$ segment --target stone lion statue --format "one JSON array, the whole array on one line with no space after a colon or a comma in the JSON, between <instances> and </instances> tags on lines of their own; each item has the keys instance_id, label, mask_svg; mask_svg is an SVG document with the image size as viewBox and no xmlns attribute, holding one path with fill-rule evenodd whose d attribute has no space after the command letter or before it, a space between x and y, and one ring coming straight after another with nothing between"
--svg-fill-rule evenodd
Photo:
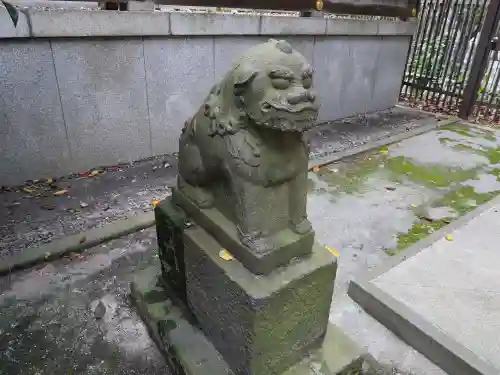
<instances>
[{"instance_id":1,"label":"stone lion statue","mask_svg":"<svg viewBox=\"0 0 500 375\"><path fill-rule=\"evenodd\" d=\"M291 47L288 42L272 39L248 50L218 84L213 87L204 103L195 115L185 123L179 143L179 174L176 194L183 199L177 199L181 206L190 206L186 212L193 214L193 206L207 213L214 222L220 217L234 225L238 238L245 247L255 254L261 254L278 249L292 242L291 232L298 238L308 236L307 246L312 246L314 234L306 213L306 200L308 160L308 150L301 134L315 125L319 108L312 87L313 69L303 56ZM220 230L231 231L220 224Z\"/></svg>"}]
</instances>

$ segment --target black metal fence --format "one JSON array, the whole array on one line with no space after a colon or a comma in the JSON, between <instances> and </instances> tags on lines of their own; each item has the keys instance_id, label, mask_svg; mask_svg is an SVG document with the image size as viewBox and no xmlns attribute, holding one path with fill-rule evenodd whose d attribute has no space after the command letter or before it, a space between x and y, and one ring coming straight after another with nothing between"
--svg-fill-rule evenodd
<instances>
[{"instance_id":1,"label":"black metal fence","mask_svg":"<svg viewBox=\"0 0 500 375\"><path fill-rule=\"evenodd\" d=\"M499 34L500 0L421 0L419 6L419 17L417 30L411 44L401 91L401 100L421 106L426 109L433 109L459 115L464 118L475 116L486 117L491 120L498 120L500 116L500 63L499 58L500 42L497 42Z\"/></svg>"}]
</instances>

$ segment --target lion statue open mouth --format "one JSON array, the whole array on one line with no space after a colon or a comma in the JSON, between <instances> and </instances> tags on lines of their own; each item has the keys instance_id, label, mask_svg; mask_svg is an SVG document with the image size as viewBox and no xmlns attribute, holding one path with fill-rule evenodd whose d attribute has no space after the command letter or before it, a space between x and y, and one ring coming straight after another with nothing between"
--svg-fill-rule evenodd
<instances>
[{"instance_id":1,"label":"lion statue open mouth","mask_svg":"<svg viewBox=\"0 0 500 375\"><path fill-rule=\"evenodd\" d=\"M201 210L208 209L217 210L229 222L234 224L241 242L252 254L262 254L286 246L281 242L292 243L290 232L301 238L307 237L307 244L301 243L306 252L308 246L312 247L314 235L306 214L306 195L308 152L302 133L314 126L318 115L318 106L313 88L313 69L304 57L292 48L288 42L271 39L248 50L218 84L213 87L204 103L195 115L185 123L179 144L179 165L178 188L174 198L183 209L192 204ZM217 233L207 228L216 238Z\"/></svg>"}]
</instances>

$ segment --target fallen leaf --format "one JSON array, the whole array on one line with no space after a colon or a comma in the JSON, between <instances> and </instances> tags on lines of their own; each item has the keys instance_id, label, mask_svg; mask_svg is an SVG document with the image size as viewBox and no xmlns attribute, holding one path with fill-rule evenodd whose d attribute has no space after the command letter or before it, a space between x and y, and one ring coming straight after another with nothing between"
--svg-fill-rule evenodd
<instances>
[{"instance_id":1,"label":"fallen leaf","mask_svg":"<svg viewBox=\"0 0 500 375\"><path fill-rule=\"evenodd\" d=\"M53 179L51 178L47 178L46 182L49 184L51 184L53 181Z\"/></svg>"},{"instance_id":2,"label":"fallen leaf","mask_svg":"<svg viewBox=\"0 0 500 375\"><path fill-rule=\"evenodd\" d=\"M219 252L219 256L221 259L229 261L234 259L233 255L226 250L227 249L223 249Z\"/></svg>"},{"instance_id":3,"label":"fallen leaf","mask_svg":"<svg viewBox=\"0 0 500 375\"><path fill-rule=\"evenodd\" d=\"M79 241L80 244L85 242L86 241L86 237L85 236L81 236L80 240Z\"/></svg>"},{"instance_id":4,"label":"fallen leaf","mask_svg":"<svg viewBox=\"0 0 500 375\"><path fill-rule=\"evenodd\" d=\"M94 177L100 174L100 171L96 170L93 170L89 175L93 177Z\"/></svg>"},{"instance_id":5,"label":"fallen leaf","mask_svg":"<svg viewBox=\"0 0 500 375\"><path fill-rule=\"evenodd\" d=\"M446 234L445 237L445 239L449 241L453 241L453 236L450 234Z\"/></svg>"},{"instance_id":6,"label":"fallen leaf","mask_svg":"<svg viewBox=\"0 0 500 375\"><path fill-rule=\"evenodd\" d=\"M151 203L153 207L157 207L155 206L161 201L154 199L153 199Z\"/></svg>"},{"instance_id":7,"label":"fallen leaf","mask_svg":"<svg viewBox=\"0 0 500 375\"><path fill-rule=\"evenodd\" d=\"M391 186L386 186L385 189L389 191L393 191L397 189L396 188Z\"/></svg>"},{"instance_id":8,"label":"fallen leaf","mask_svg":"<svg viewBox=\"0 0 500 375\"><path fill-rule=\"evenodd\" d=\"M55 196L61 196L67 193L68 191L67 189L64 189L57 191L52 194Z\"/></svg>"},{"instance_id":9,"label":"fallen leaf","mask_svg":"<svg viewBox=\"0 0 500 375\"><path fill-rule=\"evenodd\" d=\"M97 320L101 319L105 316L106 312L106 307L102 301L100 299L94 310L94 315Z\"/></svg>"},{"instance_id":10,"label":"fallen leaf","mask_svg":"<svg viewBox=\"0 0 500 375\"><path fill-rule=\"evenodd\" d=\"M412 203L411 205L410 203L410 207L415 208L417 207L417 205Z\"/></svg>"},{"instance_id":11,"label":"fallen leaf","mask_svg":"<svg viewBox=\"0 0 500 375\"><path fill-rule=\"evenodd\" d=\"M51 253L47 252L43 255L45 255L45 259L48 259L51 255Z\"/></svg>"},{"instance_id":12,"label":"fallen leaf","mask_svg":"<svg viewBox=\"0 0 500 375\"><path fill-rule=\"evenodd\" d=\"M85 208L89 206L88 204L84 202L80 202L80 206L81 208Z\"/></svg>"},{"instance_id":13,"label":"fallen leaf","mask_svg":"<svg viewBox=\"0 0 500 375\"><path fill-rule=\"evenodd\" d=\"M312 169L312 171L316 173L319 172L320 168L319 166L314 166Z\"/></svg>"},{"instance_id":14,"label":"fallen leaf","mask_svg":"<svg viewBox=\"0 0 500 375\"><path fill-rule=\"evenodd\" d=\"M326 247L326 249L337 257L339 257L340 254L339 253L336 249L330 247Z\"/></svg>"},{"instance_id":15,"label":"fallen leaf","mask_svg":"<svg viewBox=\"0 0 500 375\"><path fill-rule=\"evenodd\" d=\"M72 251L69 255L69 258L73 260L78 260L76 259L81 260L85 258L81 255L81 254L73 252Z\"/></svg>"},{"instance_id":16,"label":"fallen leaf","mask_svg":"<svg viewBox=\"0 0 500 375\"><path fill-rule=\"evenodd\" d=\"M387 147L383 147L380 149L380 153L388 153L389 151Z\"/></svg>"},{"instance_id":17,"label":"fallen leaf","mask_svg":"<svg viewBox=\"0 0 500 375\"><path fill-rule=\"evenodd\" d=\"M30 194L35 192L35 189L27 188L28 187L24 187L21 189L25 192Z\"/></svg>"}]
</instances>

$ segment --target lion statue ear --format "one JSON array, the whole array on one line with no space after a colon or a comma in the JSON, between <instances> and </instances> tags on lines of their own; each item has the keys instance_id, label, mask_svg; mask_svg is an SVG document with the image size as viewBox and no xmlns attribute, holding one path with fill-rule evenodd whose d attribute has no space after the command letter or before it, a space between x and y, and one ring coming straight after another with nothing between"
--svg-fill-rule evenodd
<instances>
[{"instance_id":1,"label":"lion statue ear","mask_svg":"<svg viewBox=\"0 0 500 375\"><path fill-rule=\"evenodd\" d=\"M258 71L253 68L248 66L240 65L236 70L233 82L235 95L239 96L242 94L247 85L251 83L258 73Z\"/></svg>"}]
</instances>

